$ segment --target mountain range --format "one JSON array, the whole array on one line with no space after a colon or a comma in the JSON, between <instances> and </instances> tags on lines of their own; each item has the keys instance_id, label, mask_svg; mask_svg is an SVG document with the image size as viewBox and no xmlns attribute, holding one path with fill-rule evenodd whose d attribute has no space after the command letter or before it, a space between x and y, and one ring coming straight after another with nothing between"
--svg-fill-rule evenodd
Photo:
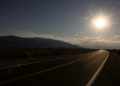
<instances>
[{"instance_id":1,"label":"mountain range","mask_svg":"<svg viewBox=\"0 0 120 86\"><path fill-rule=\"evenodd\" d=\"M0 39L0 46L17 46L30 47L34 47L49 48L84 48L82 47L68 43L62 41L50 39L40 38L35 38L37 37L33 38L25 38L14 36L1 36Z\"/></svg>"}]
</instances>

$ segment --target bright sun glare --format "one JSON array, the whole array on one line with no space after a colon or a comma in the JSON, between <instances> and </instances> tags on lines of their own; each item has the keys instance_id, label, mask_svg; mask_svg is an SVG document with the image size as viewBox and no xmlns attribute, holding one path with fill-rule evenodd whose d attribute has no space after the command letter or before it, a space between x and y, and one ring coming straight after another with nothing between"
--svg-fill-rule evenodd
<instances>
[{"instance_id":1,"label":"bright sun glare","mask_svg":"<svg viewBox=\"0 0 120 86\"><path fill-rule=\"evenodd\" d=\"M96 19L95 21L95 25L99 28L104 27L106 23L105 19L99 18L101 19Z\"/></svg>"},{"instance_id":2,"label":"bright sun glare","mask_svg":"<svg viewBox=\"0 0 120 86\"><path fill-rule=\"evenodd\" d=\"M101 17L99 18L97 18L93 19L92 23L95 28L98 29L103 29L107 27L108 26L108 22L106 18L102 17L104 18Z\"/></svg>"}]
</instances>

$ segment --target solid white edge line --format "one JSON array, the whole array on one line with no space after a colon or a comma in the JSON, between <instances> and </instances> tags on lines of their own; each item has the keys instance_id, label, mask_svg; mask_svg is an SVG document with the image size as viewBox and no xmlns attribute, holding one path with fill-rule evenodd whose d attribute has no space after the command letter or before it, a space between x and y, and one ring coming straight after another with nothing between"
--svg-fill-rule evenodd
<instances>
[{"instance_id":1,"label":"solid white edge line","mask_svg":"<svg viewBox=\"0 0 120 86\"><path fill-rule=\"evenodd\" d=\"M107 50L108 54L108 55L102 64L96 72L89 81L86 86L92 86L93 83L100 72L101 70L104 66L109 56L109 52Z\"/></svg>"},{"instance_id":2,"label":"solid white edge line","mask_svg":"<svg viewBox=\"0 0 120 86\"><path fill-rule=\"evenodd\" d=\"M50 61L61 59L68 58L72 57L79 56L92 53L97 52L100 50L92 52L79 55L72 56L61 58L54 59L42 61L35 62L23 64L20 64L12 66L5 67L1 67L0 69L2 69L14 67L18 67L20 65L20 66L32 64L37 63Z\"/></svg>"}]
</instances>

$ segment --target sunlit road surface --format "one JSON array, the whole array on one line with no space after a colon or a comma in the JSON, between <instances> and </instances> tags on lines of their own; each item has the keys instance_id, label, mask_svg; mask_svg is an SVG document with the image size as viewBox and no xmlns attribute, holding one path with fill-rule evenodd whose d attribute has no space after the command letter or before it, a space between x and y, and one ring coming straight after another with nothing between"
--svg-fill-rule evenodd
<instances>
[{"instance_id":1,"label":"sunlit road surface","mask_svg":"<svg viewBox=\"0 0 120 86\"><path fill-rule=\"evenodd\" d=\"M32 64L22 66L14 68L8 68L9 72L9 74L3 75L0 76L0 86L86 86L86 85L101 65L108 55L108 51L102 50L100 50L98 51L86 54L69 57L61 59L59 59L48 61Z\"/></svg>"}]
</instances>

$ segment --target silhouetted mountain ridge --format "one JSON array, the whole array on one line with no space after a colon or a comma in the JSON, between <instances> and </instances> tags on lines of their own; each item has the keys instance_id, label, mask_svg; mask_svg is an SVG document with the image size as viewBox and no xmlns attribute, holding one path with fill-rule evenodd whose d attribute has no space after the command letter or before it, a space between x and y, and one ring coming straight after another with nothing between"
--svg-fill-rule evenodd
<instances>
[{"instance_id":1,"label":"silhouetted mountain ridge","mask_svg":"<svg viewBox=\"0 0 120 86\"><path fill-rule=\"evenodd\" d=\"M20 46L31 47L35 47L50 48L82 48L82 47L68 43L62 41L50 39L39 38L35 37L37 38L25 38L14 36L1 36L0 39L0 46Z\"/></svg>"}]
</instances>

